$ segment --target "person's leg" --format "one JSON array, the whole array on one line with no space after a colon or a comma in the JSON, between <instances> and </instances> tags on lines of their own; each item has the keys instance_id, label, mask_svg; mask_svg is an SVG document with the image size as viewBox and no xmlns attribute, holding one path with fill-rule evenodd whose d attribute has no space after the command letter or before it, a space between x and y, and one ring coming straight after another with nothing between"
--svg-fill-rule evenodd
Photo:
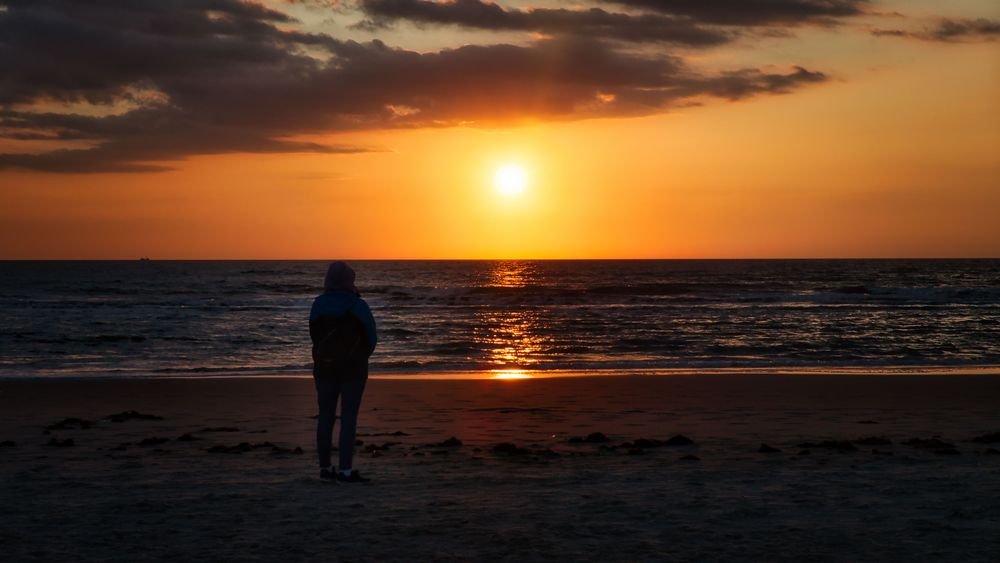
<instances>
[{"instance_id":1,"label":"person's leg","mask_svg":"<svg viewBox=\"0 0 1000 563\"><path fill-rule=\"evenodd\" d=\"M318 398L319 413L316 430L316 446L319 464L320 468L327 468L331 466L331 447L333 428L336 416L336 408L340 386L334 377L318 377L314 376L314 380Z\"/></svg>"},{"instance_id":2,"label":"person's leg","mask_svg":"<svg viewBox=\"0 0 1000 563\"><path fill-rule=\"evenodd\" d=\"M343 470L352 469L352 464L357 426L357 421L362 397L367 380L368 372L367 361L363 365L355 366L349 374L345 374L341 382L341 405L342 409L339 442L339 464L338 469Z\"/></svg>"}]
</instances>

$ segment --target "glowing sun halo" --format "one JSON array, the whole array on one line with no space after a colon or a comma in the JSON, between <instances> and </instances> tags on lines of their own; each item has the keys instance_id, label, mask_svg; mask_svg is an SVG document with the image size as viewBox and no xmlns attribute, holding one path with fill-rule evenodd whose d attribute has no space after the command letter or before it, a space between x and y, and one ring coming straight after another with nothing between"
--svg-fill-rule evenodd
<instances>
[{"instance_id":1,"label":"glowing sun halo","mask_svg":"<svg viewBox=\"0 0 1000 563\"><path fill-rule=\"evenodd\" d=\"M515 195L523 192L527 184L527 174L524 168L515 164L509 164L498 168L494 176L494 185L498 192L504 195Z\"/></svg>"}]
</instances>

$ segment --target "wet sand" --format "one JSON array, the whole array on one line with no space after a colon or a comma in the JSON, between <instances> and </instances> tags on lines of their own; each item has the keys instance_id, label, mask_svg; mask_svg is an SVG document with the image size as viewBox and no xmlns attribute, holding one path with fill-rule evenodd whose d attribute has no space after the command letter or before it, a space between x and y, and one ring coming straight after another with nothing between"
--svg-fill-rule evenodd
<instances>
[{"instance_id":1,"label":"wet sand","mask_svg":"<svg viewBox=\"0 0 1000 563\"><path fill-rule=\"evenodd\" d=\"M370 485L339 485L318 481L313 454L314 396L310 378L0 381L0 538L5 560L314 560L320 558L355 560L541 560L996 561L1000 552L1000 375L810 375L676 375L507 380L371 380L362 410L356 467L374 480ZM454 436L462 445L441 445Z\"/></svg>"}]
</instances>

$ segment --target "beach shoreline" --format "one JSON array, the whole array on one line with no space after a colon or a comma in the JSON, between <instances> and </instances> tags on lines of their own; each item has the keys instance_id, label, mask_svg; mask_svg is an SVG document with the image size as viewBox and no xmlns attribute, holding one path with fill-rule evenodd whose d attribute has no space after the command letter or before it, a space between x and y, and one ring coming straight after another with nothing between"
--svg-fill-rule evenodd
<instances>
[{"instance_id":1,"label":"beach shoreline","mask_svg":"<svg viewBox=\"0 0 1000 563\"><path fill-rule=\"evenodd\" d=\"M716 376L740 377L760 375L777 376L887 376L1000 375L1000 365L920 365L916 366L898 365L874 366L793 366L751 367L745 366L723 367L647 368L597 368L559 369L504 368L469 370L369 371L369 380L412 380L417 381L440 380L529 379L568 379L602 377L627 377ZM198 371L191 373L114 373L88 371L84 373L69 374L61 373L54 374L0 375L0 382L11 381L106 381L236 379L312 379L311 373L263 373Z\"/></svg>"},{"instance_id":2,"label":"beach shoreline","mask_svg":"<svg viewBox=\"0 0 1000 563\"><path fill-rule=\"evenodd\" d=\"M359 560L604 559L890 561L922 559L989 561L999 555L1000 473L1000 444L971 441L1000 431L1000 375L923 375L808 377L749 374L597 377L495 380L371 379L359 422L358 468L373 479L373 485L335 487L317 480L313 442L315 402L311 380L289 377L0 381L0 440L15 443L0 450L3 505L10 508L0 530L10 560L99 559L340 557ZM599 431L608 441L586 441ZM117 423L112 415L135 412ZM443 445L454 436L462 446ZM764 443L778 452L762 453Z\"/></svg>"}]
</instances>

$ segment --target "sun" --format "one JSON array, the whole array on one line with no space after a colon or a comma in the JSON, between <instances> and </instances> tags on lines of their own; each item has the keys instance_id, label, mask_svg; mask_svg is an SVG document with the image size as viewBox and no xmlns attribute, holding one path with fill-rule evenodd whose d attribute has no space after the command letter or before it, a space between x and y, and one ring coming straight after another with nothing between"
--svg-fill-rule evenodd
<instances>
[{"instance_id":1,"label":"sun","mask_svg":"<svg viewBox=\"0 0 1000 563\"><path fill-rule=\"evenodd\" d=\"M526 188L528 179L526 170L522 166L515 164L508 164L497 169L494 176L494 186L499 193L510 196L520 194Z\"/></svg>"}]
</instances>

